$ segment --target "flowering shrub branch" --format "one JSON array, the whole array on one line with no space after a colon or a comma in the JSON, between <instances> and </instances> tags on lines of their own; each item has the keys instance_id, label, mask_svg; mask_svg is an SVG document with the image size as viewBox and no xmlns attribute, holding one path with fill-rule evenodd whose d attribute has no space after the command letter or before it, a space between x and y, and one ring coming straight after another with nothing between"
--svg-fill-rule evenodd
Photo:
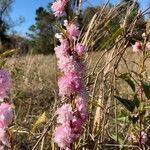
<instances>
[{"instance_id":1,"label":"flowering shrub branch","mask_svg":"<svg viewBox=\"0 0 150 150\"><path fill-rule=\"evenodd\" d=\"M55 129L54 136L54 140L58 145L60 148L68 150L72 148L71 147L73 143L79 136L82 132L82 130L83 126L86 121L88 116L87 112L86 103L88 96L84 83L83 79L85 68L85 67L82 60L85 52L85 49L83 45L79 42L77 40L80 33L79 28L76 24L75 20L74 19L72 20L64 20L63 29L62 33L58 33L56 34L56 38L58 38L60 44L55 48L56 58L57 56L58 62L58 67L61 71L61 75L58 80L59 94L61 98L64 103L61 107L57 109L56 114L57 116L58 114L57 121L57 126ZM58 0L52 4L52 9L56 17L59 17L63 15L66 7L69 2L68 0Z\"/></svg>"}]
</instances>

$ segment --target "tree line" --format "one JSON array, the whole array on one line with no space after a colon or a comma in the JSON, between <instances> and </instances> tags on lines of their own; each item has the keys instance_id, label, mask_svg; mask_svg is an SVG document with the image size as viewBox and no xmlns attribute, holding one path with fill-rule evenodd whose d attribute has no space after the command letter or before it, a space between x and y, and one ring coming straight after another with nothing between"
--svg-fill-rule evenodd
<instances>
[{"instance_id":1,"label":"tree line","mask_svg":"<svg viewBox=\"0 0 150 150\"><path fill-rule=\"evenodd\" d=\"M51 4L49 3L46 8L42 7L37 8L36 13L35 20L35 24L31 25L28 32L27 32L25 37L23 37L15 33L12 34L8 33L10 26L9 22L7 19L9 15L11 7L13 3L13 0L1 0L0 3L0 51L5 51L5 50L14 48L17 49L19 54L24 54L28 53L37 54L49 54L54 52L54 47L55 43L54 36L57 31L57 21L54 16L51 9ZM116 31L119 27L120 23L124 18L128 7L126 6L133 4L134 0L122 0L120 4L118 15L110 21L109 28L109 32L112 33ZM85 29L93 16L96 12L100 10L104 6L96 6L92 7L88 7L81 10L80 12L79 18L78 16L79 27ZM138 12L140 8L139 4L137 1L132 12L128 17L128 21L130 23L134 19ZM144 17L141 17L140 21L139 22L139 29L140 27L142 33L145 28L145 22ZM107 14L107 9L114 7L111 3L105 8L106 10L106 16ZM140 38L137 33L136 38ZM100 42L104 39L101 39L97 42ZM59 18L62 19L63 21L63 18Z\"/></svg>"}]
</instances>

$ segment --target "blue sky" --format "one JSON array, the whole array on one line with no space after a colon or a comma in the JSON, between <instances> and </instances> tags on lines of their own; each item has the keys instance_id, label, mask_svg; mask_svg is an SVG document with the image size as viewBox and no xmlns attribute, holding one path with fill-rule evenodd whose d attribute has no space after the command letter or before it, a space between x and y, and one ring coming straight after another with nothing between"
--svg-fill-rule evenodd
<instances>
[{"instance_id":1,"label":"blue sky","mask_svg":"<svg viewBox=\"0 0 150 150\"><path fill-rule=\"evenodd\" d=\"M52 2L52 0L15 0L15 2L13 3L11 15L12 20L18 20L19 17L24 17L25 19L24 23L23 23L20 25L15 27L14 30L15 30L20 34L25 35L25 34L28 30L29 27L33 24L34 24L35 12L36 9L41 6L46 7L49 2ZM106 0L87 0L87 5L95 5L103 2L104 4ZM144 8L145 6L146 8L146 3L147 5L149 0L138 0L141 2L141 6L143 10ZM111 0L112 3L116 3L120 1L118 0Z\"/></svg>"},{"instance_id":2,"label":"blue sky","mask_svg":"<svg viewBox=\"0 0 150 150\"><path fill-rule=\"evenodd\" d=\"M20 25L15 27L14 29L21 34L25 34L25 32L27 32L29 27L34 23L35 14L35 10L39 7L41 6L46 7L47 5L50 1L48 0L14 0L13 7L12 5L11 17L13 21L19 20L17 19L20 17L24 17L25 19L25 21Z\"/></svg>"}]
</instances>

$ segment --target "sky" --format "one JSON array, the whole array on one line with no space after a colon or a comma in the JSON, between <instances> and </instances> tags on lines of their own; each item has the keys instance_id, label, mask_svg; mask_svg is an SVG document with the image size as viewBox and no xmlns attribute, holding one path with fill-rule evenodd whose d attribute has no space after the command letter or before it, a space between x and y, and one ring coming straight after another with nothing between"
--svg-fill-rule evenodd
<instances>
[{"instance_id":1,"label":"sky","mask_svg":"<svg viewBox=\"0 0 150 150\"><path fill-rule=\"evenodd\" d=\"M52 0L14 0L14 2L12 6L11 16L12 20L18 22L16 21L20 18L18 17L24 17L24 19L25 19L23 23L14 27L13 30L16 30L19 34L23 35L27 32L29 27L33 24L34 24L35 20L35 10L41 6L43 7L47 7L47 4L50 2L52 2ZM101 3L103 2L104 4L106 0L87 0L86 5L90 6L92 5L96 5ZM141 4L141 8L144 9L148 3L149 0L139 0L139 1ZM112 0L110 1L114 4L119 2L119 0Z\"/></svg>"}]
</instances>

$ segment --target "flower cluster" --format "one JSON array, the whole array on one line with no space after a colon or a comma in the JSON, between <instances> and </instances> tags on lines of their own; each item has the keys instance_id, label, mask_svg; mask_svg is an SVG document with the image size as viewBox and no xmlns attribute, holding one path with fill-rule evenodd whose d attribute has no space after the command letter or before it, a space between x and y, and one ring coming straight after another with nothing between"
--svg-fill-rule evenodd
<instances>
[{"instance_id":1,"label":"flower cluster","mask_svg":"<svg viewBox=\"0 0 150 150\"><path fill-rule=\"evenodd\" d=\"M134 46L133 44L132 47L133 52L137 53L142 51L142 43L140 42L135 42ZM146 49L149 50L150 50L150 42L147 42L146 45Z\"/></svg>"},{"instance_id":2,"label":"flower cluster","mask_svg":"<svg viewBox=\"0 0 150 150\"><path fill-rule=\"evenodd\" d=\"M71 39L76 39L79 35L80 32L78 27L73 23L68 23L68 20L65 20L64 23L65 28L66 26L66 31L68 35L68 38Z\"/></svg>"},{"instance_id":3,"label":"flower cluster","mask_svg":"<svg viewBox=\"0 0 150 150\"><path fill-rule=\"evenodd\" d=\"M4 147L10 147L9 138L9 134L7 133L7 129L8 127L11 123L13 119L13 110L10 104L5 102L4 103L4 98L7 98L7 92L9 92L11 84L10 77L9 73L5 70L0 70L0 96L1 100L0 109L0 149L4 149Z\"/></svg>"},{"instance_id":4,"label":"flower cluster","mask_svg":"<svg viewBox=\"0 0 150 150\"><path fill-rule=\"evenodd\" d=\"M51 7L53 11L55 16L62 16L63 12L64 14L65 7L68 1L69 0L57 0L57 1L53 3L52 7Z\"/></svg>"},{"instance_id":5,"label":"flower cluster","mask_svg":"<svg viewBox=\"0 0 150 150\"><path fill-rule=\"evenodd\" d=\"M85 123L87 119L88 115L86 105L86 103L88 96L86 89L84 85L83 76L85 71L84 68L85 68L84 64L82 60L85 53L85 49L83 45L79 42L78 43L77 39L80 33L78 26L76 25L74 21L72 21L64 20L64 28L62 33L58 33L54 36L58 39L60 44L54 48L55 52L58 62L58 68L60 69L61 75L58 80L59 94L63 101L65 98L65 103L61 107L57 109L56 113L57 117L57 127L55 128L54 135L54 140L58 145L61 149L69 150L70 149L72 144L79 136L82 132L83 126ZM58 0L52 5L52 9L54 12L55 16L59 16L63 14L64 13L64 9L68 1L62 0Z\"/></svg>"}]
</instances>

